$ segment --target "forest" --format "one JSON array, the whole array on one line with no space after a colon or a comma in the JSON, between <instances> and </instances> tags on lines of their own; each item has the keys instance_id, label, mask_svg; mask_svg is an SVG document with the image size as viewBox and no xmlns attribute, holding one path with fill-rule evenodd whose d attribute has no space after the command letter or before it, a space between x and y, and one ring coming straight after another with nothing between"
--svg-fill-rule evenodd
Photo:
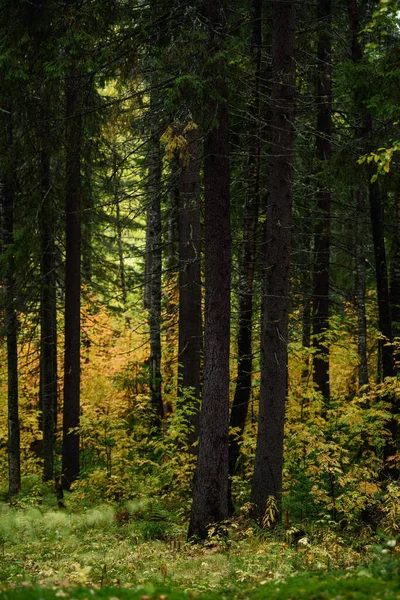
<instances>
[{"instance_id":1,"label":"forest","mask_svg":"<svg viewBox=\"0 0 400 600\"><path fill-rule=\"evenodd\" d=\"M0 0L0 600L37 599L178 600L199 598L341 599L400 599L400 146L400 4L393 0Z\"/></svg>"}]
</instances>

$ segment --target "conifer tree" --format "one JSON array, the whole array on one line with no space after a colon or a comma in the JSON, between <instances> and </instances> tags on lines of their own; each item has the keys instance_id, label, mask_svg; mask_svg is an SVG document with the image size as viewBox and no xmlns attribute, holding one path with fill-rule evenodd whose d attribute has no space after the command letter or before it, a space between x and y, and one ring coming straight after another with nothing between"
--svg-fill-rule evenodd
<instances>
[{"instance_id":1,"label":"conifer tree","mask_svg":"<svg viewBox=\"0 0 400 600\"><path fill-rule=\"evenodd\" d=\"M283 2L272 0L272 13L271 122L269 168L269 194L267 210L264 271L265 275L262 314L261 351L261 382L256 455L251 492L251 500L254 517L263 517L269 496L274 498L280 507L282 490L283 448L285 404L287 391L289 288L291 245L294 124L295 58L295 1Z\"/></svg>"},{"instance_id":2,"label":"conifer tree","mask_svg":"<svg viewBox=\"0 0 400 600\"><path fill-rule=\"evenodd\" d=\"M205 315L204 338L204 380L200 426L199 449L194 482L193 499L188 536L206 539L209 525L222 521L228 514L228 427L229 391L230 296L230 211L229 194L230 188L228 115L226 82L223 75L223 65L218 55L222 48L226 35L229 3L225 0L204 0L203 11L208 33L208 50L212 60L207 70L208 82L214 82L207 108L207 127L204 143L204 192L205 214Z\"/></svg>"}]
</instances>

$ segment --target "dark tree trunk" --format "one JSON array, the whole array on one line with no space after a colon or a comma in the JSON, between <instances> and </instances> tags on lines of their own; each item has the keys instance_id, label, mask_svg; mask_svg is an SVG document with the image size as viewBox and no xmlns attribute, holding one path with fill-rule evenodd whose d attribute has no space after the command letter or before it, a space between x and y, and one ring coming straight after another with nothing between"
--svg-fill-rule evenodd
<instances>
[{"instance_id":1,"label":"dark tree trunk","mask_svg":"<svg viewBox=\"0 0 400 600\"><path fill-rule=\"evenodd\" d=\"M201 192L200 171L201 151L199 134L198 129L188 129L185 134L188 145L190 160L189 164L181 164L181 168L179 180L179 215L178 219L179 237L179 329L178 352L178 392L179 398L184 397L185 390L189 390L197 402L192 408L193 412L189 419L190 429L188 441L191 446L197 439L199 432L199 406L201 390L202 319L201 298L201 263L200 258L201 242L200 197Z\"/></svg>"},{"instance_id":2,"label":"dark tree trunk","mask_svg":"<svg viewBox=\"0 0 400 600\"><path fill-rule=\"evenodd\" d=\"M144 276L144 282L143 305L146 310L150 310L151 304L151 283L152 261L152 235L151 212L150 207L148 207L146 213L146 230L145 253ZM149 193L149 179L147 185L148 195Z\"/></svg>"},{"instance_id":3,"label":"dark tree trunk","mask_svg":"<svg viewBox=\"0 0 400 600\"><path fill-rule=\"evenodd\" d=\"M90 289L93 275L93 238L94 222L93 215L95 214L93 185L92 183L94 167L94 157L86 144L85 153L85 157L81 164L81 179L82 183L81 196L81 282ZM85 341L86 356L89 356L90 344L90 338L86 336ZM85 93L90 93L88 89Z\"/></svg>"},{"instance_id":4,"label":"dark tree trunk","mask_svg":"<svg viewBox=\"0 0 400 600\"><path fill-rule=\"evenodd\" d=\"M2 217L2 243L3 251L6 255L4 278L4 314L7 343L8 402L8 447L9 496L12 497L20 491L21 487L20 458L20 432L18 394L18 363L17 340L18 323L16 305L15 256L14 223L15 185L13 150L12 115L5 110L1 121L3 125L2 134L3 138L2 149L7 160L3 160L4 170L1 174L0 188Z\"/></svg>"},{"instance_id":5,"label":"dark tree trunk","mask_svg":"<svg viewBox=\"0 0 400 600\"><path fill-rule=\"evenodd\" d=\"M70 75L67 80L66 99L66 257L65 270L65 343L64 366L64 394L62 462L63 488L68 489L79 473L79 433L78 429L80 420L80 301L81 279L81 221L80 217L81 203L81 149L82 127L81 81L78 70L75 68L70 71Z\"/></svg>"},{"instance_id":6,"label":"dark tree trunk","mask_svg":"<svg viewBox=\"0 0 400 600\"><path fill-rule=\"evenodd\" d=\"M54 225L55 217L52 199L52 194L50 178L50 160L48 144L49 136L47 114L41 113L41 130L39 134L41 147L40 154L40 182L41 202L39 214L39 224L41 243L41 340L40 363L40 384L43 438L43 481L53 480L54 470L54 451L57 409L57 332L55 254Z\"/></svg>"},{"instance_id":7,"label":"dark tree trunk","mask_svg":"<svg viewBox=\"0 0 400 600\"><path fill-rule=\"evenodd\" d=\"M125 266L123 246L122 233L123 229L122 225L119 200L116 200L115 206L116 210L116 220L117 234L118 248L119 268L120 282L122 297L123 304L125 305L127 300L127 292L125 272Z\"/></svg>"},{"instance_id":8,"label":"dark tree trunk","mask_svg":"<svg viewBox=\"0 0 400 600\"><path fill-rule=\"evenodd\" d=\"M151 256L149 325L150 331L150 358L149 362L150 370L151 405L152 413L152 426L156 431L161 428L163 414L161 364L161 282L162 276L161 201L161 191L162 157L159 136L159 129L156 114L156 98L153 96L150 107L151 133L148 160L148 191L149 197L148 220L149 250Z\"/></svg>"},{"instance_id":9,"label":"dark tree trunk","mask_svg":"<svg viewBox=\"0 0 400 600\"><path fill-rule=\"evenodd\" d=\"M313 284L313 278L312 247L312 235L309 238L309 243L305 250L304 265L304 270L302 280L303 294L302 327L302 345L305 351L305 363L302 372L302 381L305 386L307 386L309 382L311 373L311 361L310 350L312 343L312 306Z\"/></svg>"},{"instance_id":10,"label":"dark tree trunk","mask_svg":"<svg viewBox=\"0 0 400 600\"><path fill-rule=\"evenodd\" d=\"M240 446L247 416L251 392L253 364L252 343L253 308L253 289L257 248L258 215L260 204L260 164L261 144L260 121L260 81L262 50L262 0L252 0L251 4L252 24L252 36L251 53L254 64L253 95L251 102L251 116L253 120L249 129L249 168L242 248L242 260L239 285L238 352L237 377L235 393L230 418L230 426L234 431L229 438L229 476L228 499L229 513L234 514L234 507L232 499L232 477L235 473L240 451Z\"/></svg>"},{"instance_id":11,"label":"dark tree trunk","mask_svg":"<svg viewBox=\"0 0 400 600\"><path fill-rule=\"evenodd\" d=\"M118 249L119 271L121 291L123 304L125 305L127 300L127 293L125 272L125 268L123 246L122 233L123 229L121 219L120 209L119 186L120 180L118 176L118 154L114 146L113 153L113 165L114 187L114 201L116 213L116 221L117 237Z\"/></svg>"},{"instance_id":12,"label":"dark tree trunk","mask_svg":"<svg viewBox=\"0 0 400 600\"><path fill-rule=\"evenodd\" d=\"M212 124L205 137L204 148L205 247L205 318L204 341L204 378L198 456L194 484L193 499L188 536L203 539L207 538L209 525L225 520L228 515L228 444L229 386L230 314L230 217L229 194L230 181L227 91L226 84L221 74L222 68L216 56L226 35L227 4L225 0L204 0L203 8L209 29L209 55L214 58L212 64L215 89L207 107L207 114L218 123Z\"/></svg>"},{"instance_id":13,"label":"dark tree trunk","mask_svg":"<svg viewBox=\"0 0 400 600\"><path fill-rule=\"evenodd\" d=\"M178 284L176 275L178 270L178 228L179 194L179 178L178 174L179 168L178 158L175 156L171 162L170 173L169 192L167 196L167 209L166 224L165 247L165 288L166 321L165 348L164 352L165 358L163 372L163 385L164 395L163 399L164 421L173 413L172 396L175 388L176 366L177 307Z\"/></svg>"},{"instance_id":14,"label":"dark tree trunk","mask_svg":"<svg viewBox=\"0 0 400 600\"><path fill-rule=\"evenodd\" d=\"M398 337L400 334L400 189L396 188L394 200L394 225L392 235L391 262L390 275L390 296L392 315L392 320L393 334Z\"/></svg>"},{"instance_id":15,"label":"dark tree trunk","mask_svg":"<svg viewBox=\"0 0 400 600\"><path fill-rule=\"evenodd\" d=\"M359 389L369 384L368 369L367 346L366 294L366 260L364 244L365 231L364 218L366 207L365 189L361 189L356 194L357 203L356 208L355 240L356 246L355 259L356 263L355 268L355 289L357 317L358 341L358 355L359 359L358 374L358 379Z\"/></svg>"},{"instance_id":16,"label":"dark tree trunk","mask_svg":"<svg viewBox=\"0 0 400 600\"><path fill-rule=\"evenodd\" d=\"M281 501L282 483L284 420L287 385L289 285L292 220L291 216L293 165L295 64L294 56L295 46L295 1L283 2L272 0L272 81L271 104L271 147L269 163L269 181L270 195L267 209L266 232L265 273L261 343L261 379L259 417L255 466L251 492L254 517L263 517L269 496L274 497L279 506Z\"/></svg>"},{"instance_id":17,"label":"dark tree trunk","mask_svg":"<svg viewBox=\"0 0 400 600\"><path fill-rule=\"evenodd\" d=\"M388 279L388 274L384 234L384 218L383 207L378 183L369 183L369 192L373 242L375 259L377 289L378 305L378 314L379 330L384 339L380 343L381 347L382 367L382 379L389 377L393 377L396 373L393 351L393 340ZM396 450L396 443L397 431L396 420L392 419L388 424L388 428L392 435L392 441L386 445L384 454L386 458L395 454ZM392 398L393 403L392 412L397 415L396 399Z\"/></svg>"},{"instance_id":18,"label":"dark tree trunk","mask_svg":"<svg viewBox=\"0 0 400 600\"><path fill-rule=\"evenodd\" d=\"M329 349L325 341L325 335L329 328L329 279L331 194L326 183L322 180L317 199L317 222L315 228L315 250L313 308L313 324L314 346L317 352L313 360L314 372L314 382L325 400L329 399L330 392L329 375ZM320 29L318 37L317 58L318 62L317 73L316 99L317 103L317 126L316 157L319 163L322 178L331 155L331 135L332 131L331 96L331 0L318 0L317 13Z\"/></svg>"}]
</instances>

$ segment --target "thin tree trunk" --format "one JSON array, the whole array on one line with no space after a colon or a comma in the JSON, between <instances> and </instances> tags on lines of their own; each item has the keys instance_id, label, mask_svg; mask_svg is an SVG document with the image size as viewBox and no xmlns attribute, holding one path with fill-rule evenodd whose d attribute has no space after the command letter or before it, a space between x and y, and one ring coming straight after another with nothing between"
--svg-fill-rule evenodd
<instances>
[{"instance_id":1,"label":"thin tree trunk","mask_svg":"<svg viewBox=\"0 0 400 600\"><path fill-rule=\"evenodd\" d=\"M281 502L283 457L284 418L287 387L289 286L292 220L291 215L292 195L294 126L295 61L295 0L283 3L278 0L272 0L272 74L271 111L271 147L269 163L270 195L267 210L266 233L265 272L261 342L261 380L258 431L255 464L251 493L254 517L263 517L269 496L274 497L279 508Z\"/></svg>"},{"instance_id":2,"label":"thin tree trunk","mask_svg":"<svg viewBox=\"0 0 400 600\"><path fill-rule=\"evenodd\" d=\"M400 335L400 188L395 188L394 205L394 224L392 236L391 260L390 277L390 298L392 314L392 321L393 333L396 337Z\"/></svg>"},{"instance_id":3,"label":"thin tree trunk","mask_svg":"<svg viewBox=\"0 0 400 600\"><path fill-rule=\"evenodd\" d=\"M82 127L81 83L78 70L73 67L67 80L66 99L66 251L65 276L65 343L64 366L64 394L62 464L63 486L67 490L79 474L79 443L80 403L80 301L81 279L81 221L80 217L81 203L81 149Z\"/></svg>"},{"instance_id":4,"label":"thin tree trunk","mask_svg":"<svg viewBox=\"0 0 400 600\"><path fill-rule=\"evenodd\" d=\"M305 363L302 372L302 381L304 385L308 385L310 378L310 371L311 361L310 350L312 343L312 306L313 284L313 265L309 258L312 256L312 235L309 238L309 244L304 253L305 257L304 266L304 271L302 279L303 295L302 326L302 345L305 351Z\"/></svg>"},{"instance_id":5,"label":"thin tree trunk","mask_svg":"<svg viewBox=\"0 0 400 600\"><path fill-rule=\"evenodd\" d=\"M8 454L9 494L10 498L21 490L20 449L20 431L18 393L18 357L17 340L18 322L16 306L14 218L15 188L13 150L12 115L5 110L2 120L4 124L2 149L9 162L5 168L5 172L1 173L1 180L2 238L3 253L6 253L6 261L4 277L4 315L7 344L8 401Z\"/></svg>"},{"instance_id":6,"label":"thin tree trunk","mask_svg":"<svg viewBox=\"0 0 400 600\"><path fill-rule=\"evenodd\" d=\"M326 183L322 181L317 200L317 222L315 228L315 252L314 275L313 312L313 324L314 346L317 352L313 360L314 372L314 382L325 400L329 399L330 392L329 375L329 349L324 337L329 328L329 293L330 231L331 194ZM317 103L317 126L316 157L319 163L322 174L331 156L331 137L332 131L331 96L331 0L318 0L317 14L320 25L320 31L318 37L317 58L318 62L316 99Z\"/></svg>"},{"instance_id":7,"label":"thin tree trunk","mask_svg":"<svg viewBox=\"0 0 400 600\"><path fill-rule=\"evenodd\" d=\"M234 514L234 507L232 499L232 477L235 473L237 461L239 457L241 441L247 416L251 392L253 364L252 343L253 309L253 289L257 248L258 217L260 204L260 170L261 146L260 123L260 81L262 50L262 0L252 0L251 4L252 24L252 34L251 53L254 63L253 96L251 104L251 116L253 120L250 126L249 137L249 168L242 248L242 260L239 287L239 313L237 381L230 419L230 426L235 432L229 436L229 475L228 498L229 513Z\"/></svg>"},{"instance_id":8,"label":"thin tree trunk","mask_svg":"<svg viewBox=\"0 0 400 600\"><path fill-rule=\"evenodd\" d=\"M149 316L150 340L150 379L152 419L152 425L155 430L160 429L163 416L161 364L161 280L162 276L161 201L161 191L162 157L159 136L158 122L156 116L156 99L153 95L150 108L151 131L150 145L148 159L148 182L149 204L148 214L149 246L151 257L150 286L151 292Z\"/></svg>"},{"instance_id":9,"label":"thin tree trunk","mask_svg":"<svg viewBox=\"0 0 400 600\"><path fill-rule=\"evenodd\" d=\"M392 314L392 323L394 339L400 337L400 191L397 185L395 189L394 206L394 227L391 254L390 285L390 298ZM399 347L397 343L394 349L394 359L397 372L400 357ZM397 436L398 425L391 430L395 440ZM399 410L398 403L393 408L394 415L398 414ZM391 447L387 452L387 456L390 456ZM395 449L392 445L393 451ZM400 483L399 477L398 482Z\"/></svg>"},{"instance_id":10,"label":"thin tree trunk","mask_svg":"<svg viewBox=\"0 0 400 600\"><path fill-rule=\"evenodd\" d=\"M40 365L40 381L41 403L43 434L43 481L53 480L54 470L54 451L57 409L57 334L55 258L54 223L55 216L53 208L51 184L50 179L50 161L48 144L49 136L47 116L43 112L41 116L42 122L40 136L41 149L40 154L40 179L41 203L39 215L39 223L41 242L41 342Z\"/></svg>"},{"instance_id":11,"label":"thin tree trunk","mask_svg":"<svg viewBox=\"0 0 400 600\"><path fill-rule=\"evenodd\" d=\"M151 283L152 261L152 236L151 213L150 207L148 207L146 213L146 229L145 252L144 277L144 285L143 304L145 310L150 310L151 304ZM149 189L149 181L147 184L148 191Z\"/></svg>"},{"instance_id":12,"label":"thin tree trunk","mask_svg":"<svg viewBox=\"0 0 400 600\"><path fill-rule=\"evenodd\" d=\"M123 228L122 226L120 210L119 187L120 180L118 176L118 155L114 146L113 155L113 163L114 185L114 201L116 213L116 219L117 237L118 249L119 269L120 283L123 303L125 306L127 299L127 293L125 271L124 257L122 235Z\"/></svg>"},{"instance_id":13,"label":"thin tree trunk","mask_svg":"<svg viewBox=\"0 0 400 600\"><path fill-rule=\"evenodd\" d=\"M185 398L185 390L190 392L196 402L189 408L193 411L189 418L190 431L188 435L188 441L191 446L197 440L199 433L199 419L201 387L202 320L201 297L201 264L200 260L201 244L201 231L200 198L201 193L200 170L201 153L200 140L198 129L187 129L185 133L190 157L189 164L181 164L179 180L179 214L178 218L179 238L179 328L178 351L178 398Z\"/></svg>"},{"instance_id":14,"label":"thin tree trunk","mask_svg":"<svg viewBox=\"0 0 400 600\"><path fill-rule=\"evenodd\" d=\"M206 539L209 525L225 520L228 515L228 445L229 389L230 315L230 203L229 196L230 180L227 87L221 73L222 67L216 58L226 34L227 5L226 0L204 0L203 9L208 22L209 47L208 54L214 58L212 62L215 89L208 105L207 113L218 125L212 124L205 137L204 148L205 249L205 319L204 342L204 379L199 442L199 450L194 482L193 499L188 536Z\"/></svg>"},{"instance_id":15,"label":"thin tree trunk","mask_svg":"<svg viewBox=\"0 0 400 600\"><path fill-rule=\"evenodd\" d=\"M384 236L384 220L383 207L378 183L369 183L369 192L373 242L375 259L378 305L378 313L379 329L384 339L380 342L381 347L382 367L382 379L395 376L396 372L393 351L393 339L391 317L391 310L389 292L387 263ZM384 450L384 458L386 459L396 453L397 426L396 416L398 412L396 397L391 397L393 418L388 422L388 429L391 434L391 439L387 441Z\"/></svg>"},{"instance_id":16,"label":"thin tree trunk","mask_svg":"<svg viewBox=\"0 0 400 600\"><path fill-rule=\"evenodd\" d=\"M377 288L379 329L385 341L381 341L382 361L382 375L383 379L394 376L395 372L393 353L393 340L391 316L391 310L388 279L388 272L385 243L384 234L384 210L378 182L371 183L371 178L373 174L373 170L368 168L369 188L369 198L372 228L372 235L374 250Z\"/></svg>"},{"instance_id":17,"label":"thin tree trunk","mask_svg":"<svg viewBox=\"0 0 400 600\"><path fill-rule=\"evenodd\" d=\"M358 355L359 359L358 374L358 379L359 389L369 384L368 369L367 346L366 294L366 262L364 242L365 229L363 219L366 210L365 201L365 189L360 189L356 194L357 203L356 212L356 229L355 233L356 237L356 248L355 259L356 263L355 276L356 307L357 313L358 345Z\"/></svg>"},{"instance_id":18,"label":"thin tree trunk","mask_svg":"<svg viewBox=\"0 0 400 600\"><path fill-rule=\"evenodd\" d=\"M163 375L163 388L164 392L163 401L163 412L164 420L168 418L173 412L172 399L175 387L176 347L177 325L176 319L177 307L178 284L176 275L178 268L178 222L179 200L179 179L178 174L179 166L177 157L175 155L170 166L170 172L169 191L167 198L166 232L165 237L165 285L166 327Z\"/></svg>"}]
</instances>

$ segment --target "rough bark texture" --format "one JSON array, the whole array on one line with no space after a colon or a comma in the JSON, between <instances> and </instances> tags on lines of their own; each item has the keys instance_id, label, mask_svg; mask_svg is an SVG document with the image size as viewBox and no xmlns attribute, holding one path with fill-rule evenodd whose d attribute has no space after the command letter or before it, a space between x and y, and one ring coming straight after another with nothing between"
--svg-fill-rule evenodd
<instances>
[{"instance_id":1,"label":"rough bark texture","mask_svg":"<svg viewBox=\"0 0 400 600\"><path fill-rule=\"evenodd\" d=\"M50 163L48 143L49 135L46 114L41 114L41 122L40 141L41 145L40 158L40 182L41 202L39 214L39 223L41 243L41 336L40 367L40 384L43 438L43 481L53 480L54 470L54 453L57 407L57 334L55 256L54 223L55 218L52 200L50 177Z\"/></svg>"},{"instance_id":2,"label":"rough bark texture","mask_svg":"<svg viewBox=\"0 0 400 600\"><path fill-rule=\"evenodd\" d=\"M178 218L179 240L179 329L178 352L178 394L180 398L184 397L185 390L189 390L197 402L197 406L192 407L193 413L190 417L189 422L191 430L188 437L189 444L193 444L197 440L199 433L199 406L201 390L202 319L201 298L201 264L200 260L201 244L200 198L201 191L200 172L201 149L198 129L192 129L185 132L190 158L189 164L181 164L179 180L179 214Z\"/></svg>"},{"instance_id":3,"label":"rough bark texture","mask_svg":"<svg viewBox=\"0 0 400 600\"><path fill-rule=\"evenodd\" d=\"M204 145L205 250L205 319L204 342L204 379L198 457L195 475L192 507L188 535L204 539L208 534L208 526L223 520L228 516L228 429L229 407L229 353L230 331L230 221L229 198L229 134L226 84L221 75L221 67L215 59L212 64L214 70L215 90L208 106L208 114L216 119L217 123L206 133ZM209 53L212 57L219 51L226 32L226 0L205 0L203 5L209 28Z\"/></svg>"},{"instance_id":4,"label":"rough bark texture","mask_svg":"<svg viewBox=\"0 0 400 600\"><path fill-rule=\"evenodd\" d=\"M329 281L331 193L323 181L322 186L318 191L315 233L314 285L313 300L313 324L314 346L317 351L313 361L314 371L314 382L326 401L330 395L329 376L329 349L324 339L324 334L329 328ZM324 171L331 156L331 135L332 131L331 98L331 0L318 0L317 13L320 29L318 37L317 56L318 61L316 94L317 108L317 124L316 157L320 166L320 172Z\"/></svg>"},{"instance_id":5,"label":"rough bark texture","mask_svg":"<svg viewBox=\"0 0 400 600\"><path fill-rule=\"evenodd\" d=\"M245 425L251 393L253 364L252 343L253 309L253 289L257 248L258 217L260 204L260 161L261 155L260 112L260 81L262 50L262 0L252 0L251 6L252 16L252 37L251 52L254 64L253 93L251 100L251 118L254 119L249 126L248 144L249 148L249 165L242 248L242 259L239 286L238 347L237 379L234 398L230 418L230 428L234 429L234 433L229 436L229 476L228 499L229 513L234 514L234 507L232 499L232 477L235 473L237 461L239 457L241 440Z\"/></svg>"},{"instance_id":6,"label":"rough bark texture","mask_svg":"<svg viewBox=\"0 0 400 600\"><path fill-rule=\"evenodd\" d=\"M161 212L161 189L162 157L159 136L159 129L155 111L156 99L153 97L150 108L151 128L151 135L148 159L148 191L149 197L148 220L149 250L151 254L149 326L150 330L150 357L149 361L150 371L151 405L153 416L152 426L156 429L160 429L163 416L161 362L161 285L162 265Z\"/></svg>"},{"instance_id":7,"label":"rough bark texture","mask_svg":"<svg viewBox=\"0 0 400 600\"><path fill-rule=\"evenodd\" d=\"M81 203L81 146L82 126L81 83L78 70L73 68L67 80L66 99L66 250L65 277L65 334L63 431L62 462L63 488L68 489L79 473L79 433L78 429L80 418L80 302L81 280L81 221L80 217Z\"/></svg>"},{"instance_id":8,"label":"rough bark texture","mask_svg":"<svg viewBox=\"0 0 400 600\"><path fill-rule=\"evenodd\" d=\"M15 265L14 226L14 214L15 192L12 123L12 114L6 112L2 117L2 143L4 154L8 158L3 161L0 185L2 229L2 244L3 252L7 253L4 277L4 315L7 344L8 401L8 442L7 449L8 453L9 495L11 497L18 493L21 488L20 455L20 431L18 397L18 364L17 341L18 321L15 303L16 299Z\"/></svg>"},{"instance_id":9,"label":"rough bark texture","mask_svg":"<svg viewBox=\"0 0 400 600\"><path fill-rule=\"evenodd\" d=\"M267 210L265 268L261 345L261 379L259 417L255 466L251 492L254 517L263 517L268 497L273 496L280 505L282 486L284 420L287 383L287 348L291 235L292 222L291 211L292 202L294 93L295 89L295 1L282 2L274 0L272 4L272 75L271 114L271 147L269 163L270 195Z\"/></svg>"}]
</instances>

